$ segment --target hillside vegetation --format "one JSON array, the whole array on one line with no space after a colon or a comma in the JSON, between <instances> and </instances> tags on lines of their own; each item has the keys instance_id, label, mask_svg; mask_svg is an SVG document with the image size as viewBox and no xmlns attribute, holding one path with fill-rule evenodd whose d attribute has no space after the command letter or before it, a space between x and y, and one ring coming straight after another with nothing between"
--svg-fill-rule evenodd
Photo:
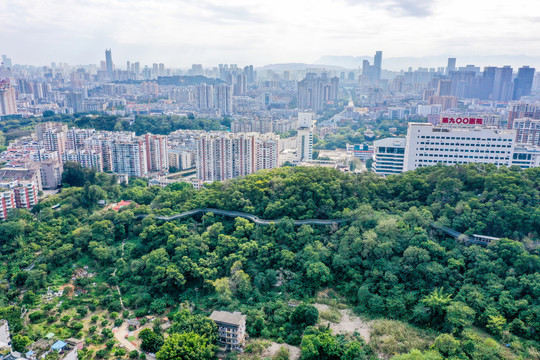
<instances>
[{"instance_id":1,"label":"hillside vegetation","mask_svg":"<svg viewBox=\"0 0 540 360\"><path fill-rule=\"evenodd\" d=\"M63 191L34 207L33 213L17 210L9 220L0 224L0 313L19 314L22 303L32 312L43 311L41 328L11 316L13 333L35 339L42 335L44 323L61 327L62 311L80 307L122 312L118 284L124 306L136 316L168 313L175 324L170 333L183 333L185 325L205 321L191 317L208 314L213 309L239 310L248 315L247 330L250 336L300 346L303 359L365 359L402 354L397 359L531 359L539 355L540 319L540 259L537 246L540 226L540 169L519 170L482 165L425 168L384 179L369 173L354 176L323 168L290 167L260 172L240 179L213 184L198 192L186 184L175 184L166 188L150 187L142 179L131 179L129 186L118 185L112 175L94 173L68 163ZM386 323L376 328L372 342L366 344L358 334L338 335L315 325L318 317L311 305L318 290L329 287L359 315L397 320L411 324L397 328ZM242 211L279 222L261 227L241 218L225 218L212 214L163 223L152 215L167 215L204 207ZM481 234L502 238L485 247L468 246L433 229L432 221L467 234ZM60 308L46 307L39 296L49 287L69 283L83 294L65 299ZM349 221L338 226L294 226L291 219L326 219L345 218ZM97 207L97 201L105 198L110 202L129 199L138 204L118 212ZM209 341L213 332L192 325L192 341ZM72 279L74 269L87 265L96 277ZM183 301L190 305L193 314L174 315ZM158 360L167 360L171 340L166 341ZM304 303L302 311L288 305L290 299ZM73 331L73 335L87 336L85 329ZM403 335L407 331L414 331L414 339ZM425 342L416 335L427 331ZM151 214L142 220L135 218L139 214ZM170 337L184 342L184 336ZM209 346L204 353L216 351Z\"/></svg>"}]
</instances>

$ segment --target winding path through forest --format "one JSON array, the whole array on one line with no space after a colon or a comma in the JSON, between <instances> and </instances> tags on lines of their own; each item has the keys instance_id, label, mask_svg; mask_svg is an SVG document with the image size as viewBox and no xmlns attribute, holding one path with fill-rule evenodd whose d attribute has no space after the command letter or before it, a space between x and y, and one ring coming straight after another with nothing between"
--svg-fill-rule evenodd
<instances>
[{"instance_id":1,"label":"winding path through forest","mask_svg":"<svg viewBox=\"0 0 540 360\"><path fill-rule=\"evenodd\" d=\"M218 215L230 217L241 217L250 220L259 225L267 225L274 224L284 219L283 218L274 220L262 219L255 215L243 212L210 208L200 208L187 211L181 213L169 216L156 216L155 218L159 220L168 221L180 219L210 212ZM348 219L341 218L343 219L316 219L292 220L295 226L308 225L336 225L347 221ZM137 215L136 218L145 218L150 214L145 214L143 215Z\"/></svg>"}]
</instances>

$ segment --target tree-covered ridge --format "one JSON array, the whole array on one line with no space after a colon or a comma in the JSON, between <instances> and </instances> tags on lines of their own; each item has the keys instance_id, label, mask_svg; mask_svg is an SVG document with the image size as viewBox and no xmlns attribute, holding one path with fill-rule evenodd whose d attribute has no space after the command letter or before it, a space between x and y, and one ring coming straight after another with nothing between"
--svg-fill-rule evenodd
<instances>
[{"instance_id":1,"label":"tree-covered ridge","mask_svg":"<svg viewBox=\"0 0 540 360\"><path fill-rule=\"evenodd\" d=\"M33 127L37 124L43 122L51 121L63 123L80 128L89 128L106 131L132 131L139 135L149 133L167 135L176 130L205 130L207 131L227 129L230 125L230 119L226 117L221 120L215 119L195 118L191 113L187 116L171 115L152 116L138 115L133 119L112 115L82 113L70 114L55 114L51 111L44 113L43 117L34 117L22 118L11 116L7 117L0 122L0 129L5 135L5 139L9 141L22 136L27 136L31 135Z\"/></svg>"},{"instance_id":2,"label":"tree-covered ridge","mask_svg":"<svg viewBox=\"0 0 540 360\"><path fill-rule=\"evenodd\" d=\"M398 319L453 336L465 344L467 329L476 325L508 343L520 342L523 349L535 347L540 331L540 257L532 242L538 240L539 218L539 169L520 170L483 166L468 165L452 167L432 167L382 179L371 174L354 175L321 168L280 168L221 183L215 183L200 192L180 183L166 188L150 187L142 179L132 179L128 187L119 185L107 174L92 174L68 166L69 181L85 185L81 187L67 187L35 208L35 218L24 210L0 226L0 305L20 304L22 290L42 291L49 284L61 285L71 278L74 265L88 264L97 274L97 282L109 285L101 288L101 306L119 309L119 295L112 286L118 283L124 304L138 315L160 313L184 300L192 302L197 313L217 308L241 311L248 315L247 329L250 336L285 341L291 344L312 344L324 340L343 344L335 353L343 354L348 345L311 329L307 333L321 338L305 337L305 324L299 325L288 302L292 298L309 302L320 288L331 287L359 313ZM157 220L154 215L166 215L201 207L211 207L249 212L265 218L348 218L348 223L327 227L296 226L288 219L263 227L240 218L233 220L210 214L194 219L168 222ZM434 220L463 232L511 238L495 241L487 247L467 246L434 230L430 225ZM104 198L113 201L128 199L140 204L119 212L101 210L96 202ZM91 282L81 278L76 285L82 289L92 290ZM21 329L23 335L35 336L30 329ZM138 221L135 214L152 214Z\"/></svg>"}]
</instances>

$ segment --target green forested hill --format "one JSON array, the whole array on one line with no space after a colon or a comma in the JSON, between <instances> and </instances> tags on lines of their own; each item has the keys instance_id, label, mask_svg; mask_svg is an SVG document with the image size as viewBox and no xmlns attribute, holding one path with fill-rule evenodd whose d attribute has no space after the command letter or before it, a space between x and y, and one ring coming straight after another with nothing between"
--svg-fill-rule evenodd
<instances>
[{"instance_id":1,"label":"green forested hill","mask_svg":"<svg viewBox=\"0 0 540 360\"><path fill-rule=\"evenodd\" d=\"M47 285L61 285L71 280L74 266L88 265L97 274L94 280L76 279L75 285L89 294L72 302L74 306L88 304L121 312L120 297L112 286L118 283L124 305L138 316L176 307L182 300L192 302L196 313L218 308L242 311L248 315L248 332L251 336L284 341L294 345L301 344L303 358L310 359L318 345L336 355L327 359L352 358L345 354L358 353L358 359L372 358L375 353L359 339L338 339L299 320L287 302L292 299L310 302L318 290L329 288L359 314L405 321L440 335L431 350L402 355L403 359L453 358L462 359L535 358L540 331L540 258L535 244L540 238L540 169L519 170L472 164L453 167L430 167L382 179L372 174L353 175L322 168L281 168L222 183L215 183L200 192L182 183L165 188L149 187L143 180L133 179L127 187L116 185L112 177L67 166L66 182L85 186L68 188L37 206L32 214L19 210L10 220L0 224L0 308L12 304L40 308L40 303L20 291L43 292ZM151 215L140 221L133 215L146 214L167 215L201 207L210 207L248 212L267 219L284 219L271 226L258 226L244 219L231 219L209 214L193 219L163 222ZM429 224L433 221L467 234L481 234L504 238L485 247L466 246L433 230ZM296 226L288 219L347 218L348 222L339 226ZM96 201L107 197L108 201L132 200L141 205L118 212L100 210ZM478 340L469 329L483 329L509 348ZM33 326L21 326L15 330L31 337L38 337ZM61 316L50 309L49 316Z\"/></svg>"}]
</instances>

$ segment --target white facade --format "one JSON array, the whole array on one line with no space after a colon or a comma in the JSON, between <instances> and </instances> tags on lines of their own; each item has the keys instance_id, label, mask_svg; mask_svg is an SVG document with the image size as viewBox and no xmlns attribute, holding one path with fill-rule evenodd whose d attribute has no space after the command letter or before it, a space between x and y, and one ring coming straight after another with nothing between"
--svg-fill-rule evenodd
<instances>
[{"instance_id":1,"label":"white facade","mask_svg":"<svg viewBox=\"0 0 540 360\"><path fill-rule=\"evenodd\" d=\"M148 171L156 171L164 173L168 173L169 169L168 145L167 140L167 136L161 135L146 134L145 137L146 146L147 166Z\"/></svg>"},{"instance_id":2,"label":"white facade","mask_svg":"<svg viewBox=\"0 0 540 360\"><path fill-rule=\"evenodd\" d=\"M313 159L313 129L307 128L301 128L303 129L298 129L297 134L297 154L296 158L297 162L301 162L310 161Z\"/></svg>"},{"instance_id":3,"label":"white facade","mask_svg":"<svg viewBox=\"0 0 540 360\"><path fill-rule=\"evenodd\" d=\"M206 182L221 181L247 175L262 169L273 168L278 166L278 150L279 136L272 134L242 133L233 134L231 133L208 133L200 136L197 146L197 175L199 180Z\"/></svg>"},{"instance_id":4,"label":"white facade","mask_svg":"<svg viewBox=\"0 0 540 360\"><path fill-rule=\"evenodd\" d=\"M299 112L298 115L296 146L297 151L296 160L298 162L304 162L313 160L313 145L314 123L314 114L310 112Z\"/></svg>"},{"instance_id":5,"label":"white facade","mask_svg":"<svg viewBox=\"0 0 540 360\"><path fill-rule=\"evenodd\" d=\"M540 146L540 120L538 119L524 118L514 119L513 127L516 131L516 143L519 144L529 145Z\"/></svg>"},{"instance_id":6,"label":"white facade","mask_svg":"<svg viewBox=\"0 0 540 360\"><path fill-rule=\"evenodd\" d=\"M112 171L118 174L126 174L133 177L142 177L147 175L147 165L146 146L144 141L138 140L127 141L115 140L110 143L110 145L112 156Z\"/></svg>"},{"instance_id":7,"label":"white facade","mask_svg":"<svg viewBox=\"0 0 540 360\"><path fill-rule=\"evenodd\" d=\"M375 173L382 175L386 175L397 174L403 172L406 142L406 138L388 138L375 141L374 142L373 158L374 162L372 166Z\"/></svg>"},{"instance_id":8,"label":"white facade","mask_svg":"<svg viewBox=\"0 0 540 360\"><path fill-rule=\"evenodd\" d=\"M533 167L540 167L540 147L536 146L537 147L531 146L516 146L513 153L511 165L515 165L525 169Z\"/></svg>"},{"instance_id":9,"label":"white facade","mask_svg":"<svg viewBox=\"0 0 540 360\"><path fill-rule=\"evenodd\" d=\"M298 115L298 120L297 127L300 128L311 128L314 124L314 113L308 112L299 112Z\"/></svg>"},{"instance_id":10,"label":"white facade","mask_svg":"<svg viewBox=\"0 0 540 360\"><path fill-rule=\"evenodd\" d=\"M450 165L468 163L490 163L499 166L510 166L514 149L515 130L503 130L481 127L465 127L437 126L427 123L409 123L404 158L404 171L413 170L419 167L434 165L441 163Z\"/></svg>"},{"instance_id":11,"label":"white facade","mask_svg":"<svg viewBox=\"0 0 540 360\"><path fill-rule=\"evenodd\" d=\"M102 172L104 168L103 165L103 161L102 152L97 150L89 149L84 149L80 150L70 150L62 155L62 161L65 162L69 161L79 163L83 167L88 168L92 168L98 172Z\"/></svg>"},{"instance_id":12,"label":"white facade","mask_svg":"<svg viewBox=\"0 0 540 360\"><path fill-rule=\"evenodd\" d=\"M17 113L16 97L16 93L15 88L11 85L9 81L4 80L0 80L0 116L11 115Z\"/></svg>"}]
</instances>

